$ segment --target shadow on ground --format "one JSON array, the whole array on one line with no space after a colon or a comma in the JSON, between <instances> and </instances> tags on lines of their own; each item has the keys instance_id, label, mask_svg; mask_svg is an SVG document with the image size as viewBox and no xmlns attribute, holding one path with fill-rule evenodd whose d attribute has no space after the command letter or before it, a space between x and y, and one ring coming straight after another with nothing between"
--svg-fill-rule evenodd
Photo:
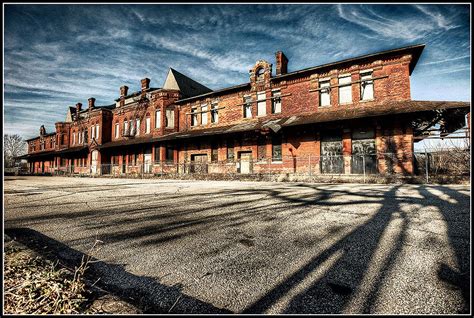
<instances>
[{"instance_id":1,"label":"shadow on ground","mask_svg":"<svg viewBox=\"0 0 474 318\"><path fill-rule=\"evenodd\" d=\"M98 260L92 257L85 277L90 281L97 281L96 285L119 298L140 308L145 313L207 313L214 314L233 313L227 310L217 308L212 305L186 295L181 292L179 286L168 286L161 284L156 280L150 277L138 276L132 274L125 271L122 265L109 264ZM5 233L15 240L23 244L49 260L54 261L58 260L63 264L70 268L74 269L80 266L82 260L88 256L34 230L26 228L14 228L12 229L6 229Z\"/></svg>"}]
</instances>

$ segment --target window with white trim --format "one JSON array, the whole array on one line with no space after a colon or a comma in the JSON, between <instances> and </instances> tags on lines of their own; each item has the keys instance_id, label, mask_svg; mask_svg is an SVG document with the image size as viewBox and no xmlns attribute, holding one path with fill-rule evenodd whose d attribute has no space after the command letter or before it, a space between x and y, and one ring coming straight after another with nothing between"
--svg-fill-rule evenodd
<instances>
[{"instance_id":1,"label":"window with white trim","mask_svg":"<svg viewBox=\"0 0 474 318\"><path fill-rule=\"evenodd\" d=\"M73 146L76 142L76 134L74 131L73 136Z\"/></svg>"},{"instance_id":2,"label":"window with white trim","mask_svg":"<svg viewBox=\"0 0 474 318\"><path fill-rule=\"evenodd\" d=\"M116 123L115 126L115 137L116 139L119 138L119 123Z\"/></svg>"},{"instance_id":3,"label":"window with white trim","mask_svg":"<svg viewBox=\"0 0 474 318\"><path fill-rule=\"evenodd\" d=\"M96 128L95 138L98 139L99 137L99 130L100 130L99 126L100 128L99 124L96 124L95 128Z\"/></svg>"},{"instance_id":4,"label":"window with white trim","mask_svg":"<svg viewBox=\"0 0 474 318\"><path fill-rule=\"evenodd\" d=\"M135 135L137 135L137 137L140 133L140 119L138 118L137 117L135 121L136 125L136 131Z\"/></svg>"},{"instance_id":5,"label":"window with white trim","mask_svg":"<svg viewBox=\"0 0 474 318\"><path fill-rule=\"evenodd\" d=\"M129 133L129 127L128 122L126 119L124 122L123 131L123 135L128 135Z\"/></svg>"},{"instance_id":6,"label":"window with white trim","mask_svg":"<svg viewBox=\"0 0 474 318\"><path fill-rule=\"evenodd\" d=\"M352 95L351 76L349 75L347 76L339 77L339 104L345 104L352 103Z\"/></svg>"},{"instance_id":7,"label":"window with white trim","mask_svg":"<svg viewBox=\"0 0 474 318\"><path fill-rule=\"evenodd\" d=\"M361 75L361 79L360 94L361 100L373 100L374 98L374 88L372 76L372 71L368 71L364 72L361 72L360 77Z\"/></svg>"}]
</instances>

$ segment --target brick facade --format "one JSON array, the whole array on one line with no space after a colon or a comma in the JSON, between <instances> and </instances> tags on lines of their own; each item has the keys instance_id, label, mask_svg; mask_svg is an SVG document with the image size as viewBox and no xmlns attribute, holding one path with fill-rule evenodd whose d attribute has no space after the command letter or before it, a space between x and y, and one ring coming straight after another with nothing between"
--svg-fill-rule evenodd
<instances>
[{"instance_id":1,"label":"brick facade","mask_svg":"<svg viewBox=\"0 0 474 318\"><path fill-rule=\"evenodd\" d=\"M321 137L329 131L334 131L342 147L340 151L342 169L339 173L348 174L353 173L353 135L360 130L372 131L377 171L384 174L392 169L395 173L412 174L414 133L411 123L397 114L397 109L390 109L390 116L379 116L346 120L342 120L336 116L326 122L286 127L275 133L270 128L244 129L231 133L217 135L212 132L232 126L249 127L272 120L285 119L287 123L301 116L325 114L330 117L337 112L377 109L389 103L411 101L410 90L410 76L424 46L415 46L378 53L288 73L288 58L280 51L276 53L276 68L274 76L270 62L260 60L250 69L247 83L228 88L187 97L181 89L183 79L176 79L176 88L150 88L150 78L140 80L140 91L130 94L126 86L120 87L120 94L113 105L96 107L94 98L89 98L87 109L82 109L81 103L77 104L71 121L56 123L56 132L45 136L43 127L41 136L28 141L31 166L31 171L36 173L44 171L44 164L57 170L66 165L72 165L75 173L86 173L97 165L97 173L106 174L121 170L124 164L130 171L140 169L140 165L151 159L149 172L156 173L181 169L179 165L189 163L194 157L209 163L209 173L234 171L241 154L257 160L253 166L254 173L283 169L292 172L308 169L300 158L306 158L307 164L319 171L324 163L322 153L331 142ZM272 141L281 139L281 161L267 160L265 164L257 162L263 158L272 159ZM234 162L227 159L228 143L233 143ZM42 149L38 148L42 140L53 140L52 144ZM35 159L35 154L53 152L49 157ZM220 172L212 169L215 161L226 163L219 166ZM100 170L101 165L112 165L109 170ZM86 131L86 138L77 136ZM329 83L329 89L324 88L323 83ZM246 118L247 106L251 115ZM327 100L330 105L322 105ZM300 160L297 166L294 160Z\"/></svg>"}]
</instances>

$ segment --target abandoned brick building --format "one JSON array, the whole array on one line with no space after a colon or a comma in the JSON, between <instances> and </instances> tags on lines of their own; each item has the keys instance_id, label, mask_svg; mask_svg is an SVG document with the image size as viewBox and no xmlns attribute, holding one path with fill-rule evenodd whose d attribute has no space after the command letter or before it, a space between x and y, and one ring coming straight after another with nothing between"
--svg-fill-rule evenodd
<instances>
[{"instance_id":1,"label":"abandoned brick building","mask_svg":"<svg viewBox=\"0 0 474 318\"><path fill-rule=\"evenodd\" d=\"M28 140L28 154L24 156L28 160L31 173L62 171L90 174L123 174L136 172L155 174L170 172L183 173L203 172L208 173L259 173L271 171L282 173L306 171L309 164L314 173L328 174L395 173L413 174L414 168L414 143L429 135L429 129L437 125L445 136L464 126L471 103L438 101L412 101L410 94L410 78L425 45L414 45L299 70L288 73L288 58L281 52L276 52L276 73L272 74L272 64L260 59L249 72L249 82L218 90L212 90L171 68L161 88L151 88L149 78L141 79L141 90L130 94L127 86L120 87L120 95L112 105L96 106L94 98L89 98L87 108L80 103L68 108L66 120L55 124L56 132L48 133L41 127L39 136Z\"/></svg>"}]
</instances>

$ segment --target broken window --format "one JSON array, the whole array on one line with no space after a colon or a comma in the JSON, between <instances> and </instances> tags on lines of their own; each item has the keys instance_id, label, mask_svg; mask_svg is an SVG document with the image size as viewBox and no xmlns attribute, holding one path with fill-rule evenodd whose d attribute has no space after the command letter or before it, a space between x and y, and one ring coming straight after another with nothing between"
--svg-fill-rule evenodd
<instances>
[{"instance_id":1,"label":"broken window","mask_svg":"<svg viewBox=\"0 0 474 318\"><path fill-rule=\"evenodd\" d=\"M372 71L366 71L368 72L361 73L361 83L360 90L361 100L373 100L374 96L374 88L372 76Z\"/></svg>"},{"instance_id":2,"label":"broken window","mask_svg":"<svg viewBox=\"0 0 474 318\"><path fill-rule=\"evenodd\" d=\"M257 116L262 116L266 115L266 102L265 97L266 99L266 93L264 92L258 92L257 95Z\"/></svg>"},{"instance_id":3,"label":"broken window","mask_svg":"<svg viewBox=\"0 0 474 318\"><path fill-rule=\"evenodd\" d=\"M249 96L245 96L244 98L244 102L243 117L246 118L251 118L252 116L252 110L251 97Z\"/></svg>"},{"instance_id":4,"label":"broken window","mask_svg":"<svg viewBox=\"0 0 474 318\"><path fill-rule=\"evenodd\" d=\"M339 104L345 104L352 103L352 94L351 77L350 75L346 75L348 76L339 77Z\"/></svg>"},{"instance_id":5,"label":"broken window","mask_svg":"<svg viewBox=\"0 0 474 318\"><path fill-rule=\"evenodd\" d=\"M203 104L202 106L201 104L201 124L203 125L207 125L208 120L208 116L207 112L208 108L207 104Z\"/></svg>"},{"instance_id":6,"label":"broken window","mask_svg":"<svg viewBox=\"0 0 474 318\"><path fill-rule=\"evenodd\" d=\"M197 108L195 107L194 106L191 110L191 126L196 126L197 124Z\"/></svg>"},{"instance_id":7,"label":"broken window","mask_svg":"<svg viewBox=\"0 0 474 318\"><path fill-rule=\"evenodd\" d=\"M330 82L329 80L319 81L320 90L319 91L319 106L329 106L330 104Z\"/></svg>"},{"instance_id":8,"label":"broken window","mask_svg":"<svg viewBox=\"0 0 474 318\"><path fill-rule=\"evenodd\" d=\"M211 123L217 123L218 121L218 104L217 102L213 102L211 105Z\"/></svg>"},{"instance_id":9,"label":"broken window","mask_svg":"<svg viewBox=\"0 0 474 318\"><path fill-rule=\"evenodd\" d=\"M257 73L257 75L256 80L259 81L263 81L264 79L264 75L265 71L263 67L261 68L259 68L256 73Z\"/></svg>"},{"instance_id":10,"label":"broken window","mask_svg":"<svg viewBox=\"0 0 474 318\"><path fill-rule=\"evenodd\" d=\"M272 92L272 113L281 113L281 91L279 90Z\"/></svg>"}]
</instances>

